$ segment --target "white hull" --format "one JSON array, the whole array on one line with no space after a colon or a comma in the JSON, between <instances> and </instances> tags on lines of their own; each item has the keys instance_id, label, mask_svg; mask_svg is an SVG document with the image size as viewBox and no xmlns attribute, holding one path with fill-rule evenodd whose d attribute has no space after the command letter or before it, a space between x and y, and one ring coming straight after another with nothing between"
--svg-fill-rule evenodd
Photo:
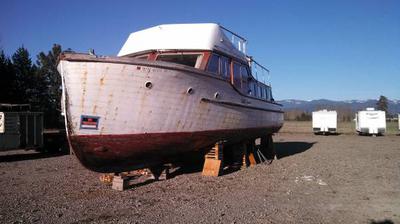
<instances>
[{"instance_id":1,"label":"white hull","mask_svg":"<svg viewBox=\"0 0 400 224\"><path fill-rule=\"evenodd\" d=\"M260 100L242 96L226 81L189 72L158 68L147 66L124 64L88 62L77 62L61 61L60 66L68 99L67 106L69 113L70 130L72 135L127 134L175 132L191 132L224 129L238 129L264 127L281 127L283 122L283 114L269 111L247 109L246 106L256 107L266 109L281 110L280 106ZM98 130L80 129L80 123L81 115L100 116ZM202 99L236 103L245 107L227 106L217 104L202 102ZM152 89L145 88L146 82L152 82ZM193 94L186 93L189 88L193 89ZM215 99L215 93L219 93L219 99Z\"/></svg>"}]
</instances>

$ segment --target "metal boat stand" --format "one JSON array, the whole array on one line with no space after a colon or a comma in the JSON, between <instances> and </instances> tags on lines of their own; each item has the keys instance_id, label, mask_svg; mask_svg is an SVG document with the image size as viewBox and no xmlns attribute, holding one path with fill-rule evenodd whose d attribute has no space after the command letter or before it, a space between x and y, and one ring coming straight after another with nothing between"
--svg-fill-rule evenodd
<instances>
[{"instance_id":1,"label":"metal boat stand","mask_svg":"<svg viewBox=\"0 0 400 224\"><path fill-rule=\"evenodd\" d=\"M245 168L249 166L253 166L257 164L256 158L255 156L256 148L255 144L255 140L247 142L246 141L243 145L243 163L242 168Z\"/></svg>"},{"instance_id":2,"label":"metal boat stand","mask_svg":"<svg viewBox=\"0 0 400 224\"><path fill-rule=\"evenodd\" d=\"M276 153L275 149L273 145L273 140L272 135L269 135L261 137L260 145L257 151L258 157L260 160L260 162L267 162L269 165L276 157Z\"/></svg>"}]
</instances>

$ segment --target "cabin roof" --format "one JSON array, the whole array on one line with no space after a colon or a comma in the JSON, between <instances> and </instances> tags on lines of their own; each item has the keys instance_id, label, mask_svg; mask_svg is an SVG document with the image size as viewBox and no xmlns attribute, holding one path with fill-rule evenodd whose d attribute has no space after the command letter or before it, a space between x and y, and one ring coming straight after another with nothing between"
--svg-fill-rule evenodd
<instances>
[{"instance_id":1,"label":"cabin roof","mask_svg":"<svg viewBox=\"0 0 400 224\"><path fill-rule=\"evenodd\" d=\"M243 45L236 47L233 41L227 37L227 30L217 24L211 23L201 23L197 24L170 24L160 25L139 31L130 34L128 38L118 54L118 56L124 56L135 55L139 53L154 50L216 50L221 51L229 55L245 60L247 59ZM242 43L246 41L243 38ZM239 37L234 34L237 38Z\"/></svg>"}]
</instances>

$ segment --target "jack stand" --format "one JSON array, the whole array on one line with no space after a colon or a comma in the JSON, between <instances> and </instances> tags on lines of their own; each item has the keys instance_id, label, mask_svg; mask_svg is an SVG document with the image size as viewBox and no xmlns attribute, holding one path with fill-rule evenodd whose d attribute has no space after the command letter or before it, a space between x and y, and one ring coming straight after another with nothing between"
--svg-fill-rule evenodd
<instances>
[{"instance_id":1,"label":"jack stand","mask_svg":"<svg viewBox=\"0 0 400 224\"><path fill-rule=\"evenodd\" d=\"M113 178L112 185L112 189L120 191L123 191L127 189L128 185L129 178L127 176L120 174L115 174Z\"/></svg>"},{"instance_id":2,"label":"jack stand","mask_svg":"<svg viewBox=\"0 0 400 224\"><path fill-rule=\"evenodd\" d=\"M261 137L260 148L258 152L260 161L263 162L268 162L268 164L272 163L276 156L276 152L273 145L273 140L272 135L266 135L268 136Z\"/></svg>"},{"instance_id":3,"label":"jack stand","mask_svg":"<svg viewBox=\"0 0 400 224\"><path fill-rule=\"evenodd\" d=\"M254 141L250 141L248 142L244 142L241 144L242 148L242 164L241 169L246 168L249 166L253 166L257 164L254 155L254 151L255 145Z\"/></svg>"},{"instance_id":4,"label":"jack stand","mask_svg":"<svg viewBox=\"0 0 400 224\"><path fill-rule=\"evenodd\" d=\"M214 147L205 155L205 160L202 173L203 176L219 176L222 174L223 160L223 147L222 143L216 143Z\"/></svg>"},{"instance_id":5,"label":"jack stand","mask_svg":"<svg viewBox=\"0 0 400 224\"><path fill-rule=\"evenodd\" d=\"M153 167L149 168L149 169L152 174L151 180L152 179L153 179L157 181L162 180L166 180L170 178L170 166L156 166L158 167Z\"/></svg>"},{"instance_id":6,"label":"jack stand","mask_svg":"<svg viewBox=\"0 0 400 224\"><path fill-rule=\"evenodd\" d=\"M246 151L245 156L247 156L247 158L249 166L253 166L257 164L254 153L255 151L255 140L251 141L246 145Z\"/></svg>"}]
</instances>

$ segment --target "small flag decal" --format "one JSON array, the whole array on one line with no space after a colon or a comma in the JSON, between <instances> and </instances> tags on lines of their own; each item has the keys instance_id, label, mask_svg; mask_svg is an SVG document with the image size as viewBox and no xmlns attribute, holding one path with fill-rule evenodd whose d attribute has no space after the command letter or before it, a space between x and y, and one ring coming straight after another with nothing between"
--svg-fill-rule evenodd
<instances>
[{"instance_id":1,"label":"small flag decal","mask_svg":"<svg viewBox=\"0 0 400 224\"><path fill-rule=\"evenodd\" d=\"M100 117L94 116L85 115L81 115L80 129L88 129L97 130L98 128L99 121Z\"/></svg>"}]
</instances>

